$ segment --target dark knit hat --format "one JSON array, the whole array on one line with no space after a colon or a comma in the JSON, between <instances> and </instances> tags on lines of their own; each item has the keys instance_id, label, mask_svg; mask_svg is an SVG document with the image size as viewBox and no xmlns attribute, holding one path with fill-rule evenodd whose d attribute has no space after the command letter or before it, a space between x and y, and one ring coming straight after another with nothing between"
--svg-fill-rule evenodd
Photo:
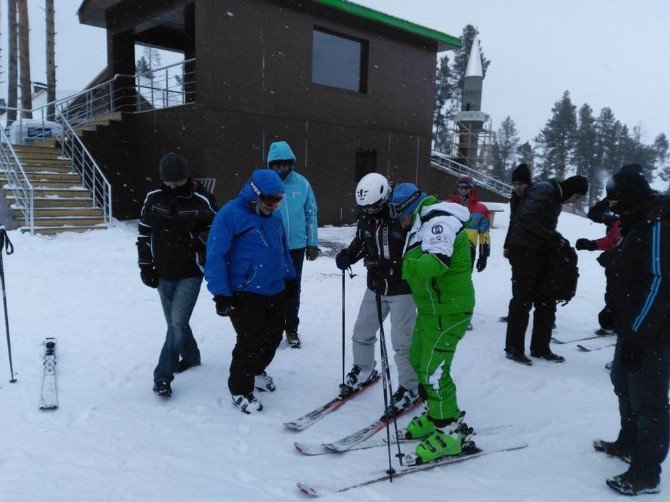
<instances>
[{"instance_id":1,"label":"dark knit hat","mask_svg":"<svg viewBox=\"0 0 670 502\"><path fill-rule=\"evenodd\" d=\"M606 187L608 199L620 201L621 199L625 199L638 202L654 192L645 177L641 166L636 164L630 164L622 167L608 182Z\"/></svg>"},{"instance_id":2,"label":"dark knit hat","mask_svg":"<svg viewBox=\"0 0 670 502\"><path fill-rule=\"evenodd\" d=\"M161 181L166 182L171 182L180 181L189 178L190 176L186 159L180 154L172 152L164 154L159 163L159 172Z\"/></svg>"},{"instance_id":3,"label":"dark knit hat","mask_svg":"<svg viewBox=\"0 0 670 502\"><path fill-rule=\"evenodd\" d=\"M575 194L582 195L586 195L588 188L588 183L587 179L583 176L577 175L578 176L573 176L559 183L562 191L562 201L565 201Z\"/></svg>"},{"instance_id":4,"label":"dark knit hat","mask_svg":"<svg viewBox=\"0 0 670 502\"><path fill-rule=\"evenodd\" d=\"M512 174L512 182L520 182L529 185L531 184L531 172L529 166L525 163L520 163L514 170Z\"/></svg>"}]
</instances>

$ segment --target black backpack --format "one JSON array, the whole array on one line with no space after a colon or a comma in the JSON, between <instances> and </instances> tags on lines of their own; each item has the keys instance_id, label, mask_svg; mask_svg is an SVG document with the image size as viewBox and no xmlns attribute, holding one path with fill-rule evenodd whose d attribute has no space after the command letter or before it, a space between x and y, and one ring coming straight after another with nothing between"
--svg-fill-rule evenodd
<instances>
[{"instance_id":1,"label":"black backpack","mask_svg":"<svg viewBox=\"0 0 670 502\"><path fill-rule=\"evenodd\" d=\"M579 275L577 252L571 246L562 246L562 247L551 250L548 264L549 276L547 282L547 292L549 296L554 298L556 302L565 305L575 296Z\"/></svg>"}]
</instances>

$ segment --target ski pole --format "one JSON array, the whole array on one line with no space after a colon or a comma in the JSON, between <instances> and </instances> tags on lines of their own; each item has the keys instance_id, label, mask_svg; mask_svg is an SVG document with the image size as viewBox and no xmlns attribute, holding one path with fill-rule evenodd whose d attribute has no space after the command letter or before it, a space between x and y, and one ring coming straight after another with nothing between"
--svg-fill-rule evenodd
<instances>
[{"instance_id":1,"label":"ski pole","mask_svg":"<svg viewBox=\"0 0 670 502\"><path fill-rule=\"evenodd\" d=\"M342 385L346 384L345 383L345 270L342 270L341 278L342 302L342 310L341 314L342 318L342 381Z\"/></svg>"},{"instance_id":2,"label":"ski pole","mask_svg":"<svg viewBox=\"0 0 670 502\"><path fill-rule=\"evenodd\" d=\"M7 255L11 255L14 251L13 246L6 232L5 226L3 224L0 228L0 282L2 287L2 291L6 332L6 337L8 350L8 354L11 378L9 383L14 383L18 380L14 377L10 336L8 317L5 282L4 277L4 267L2 257L3 248Z\"/></svg>"},{"instance_id":3,"label":"ski pole","mask_svg":"<svg viewBox=\"0 0 670 502\"><path fill-rule=\"evenodd\" d=\"M394 427L394 432L396 439L398 436L398 430L395 409L391 410L389 404L389 396L392 396L392 387L388 357L387 347L386 347L382 313L381 294L375 291L376 307L380 333L380 345L382 372L382 382L385 414L385 418L388 418L386 414L390 412ZM391 451L390 427L386 426L387 438L387 447L389 463L389 469L387 472L389 475L389 481L392 482L395 471L392 466ZM402 460L402 455L399 442L397 442L398 452L398 458L401 466L403 465Z\"/></svg>"}]
</instances>

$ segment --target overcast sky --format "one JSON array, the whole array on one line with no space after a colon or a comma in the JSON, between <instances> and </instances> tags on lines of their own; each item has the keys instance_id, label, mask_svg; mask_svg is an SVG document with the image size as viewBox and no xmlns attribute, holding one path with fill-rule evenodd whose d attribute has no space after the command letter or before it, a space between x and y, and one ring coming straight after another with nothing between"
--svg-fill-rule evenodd
<instances>
[{"instance_id":1,"label":"overcast sky","mask_svg":"<svg viewBox=\"0 0 670 502\"><path fill-rule=\"evenodd\" d=\"M661 132L670 133L670 0L659 0L356 0L362 4L459 37L463 27L469 23L478 27L483 50L491 62L484 84L483 109L492 116L495 128L508 114L516 121L522 140L530 139L543 127L550 115L551 107L568 89L576 106L588 102L597 113L602 107L610 106L618 119L632 127L641 122L647 143ZM57 0L56 4L57 56L57 77L59 90L78 91L95 77L106 63L105 33L103 29L80 25L75 14L81 0ZM29 0L31 27L31 48L32 80L45 81L44 21L43 0ZM6 2L0 0L2 8L0 23L2 34L2 70L6 73ZM6 84L2 84L0 96L6 96Z\"/></svg>"}]
</instances>

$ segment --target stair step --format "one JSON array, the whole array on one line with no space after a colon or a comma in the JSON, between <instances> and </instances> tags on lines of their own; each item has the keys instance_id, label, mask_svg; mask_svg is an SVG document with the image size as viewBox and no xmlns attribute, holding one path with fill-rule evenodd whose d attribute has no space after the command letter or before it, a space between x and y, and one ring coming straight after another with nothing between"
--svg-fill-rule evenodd
<instances>
[{"instance_id":1,"label":"stair step","mask_svg":"<svg viewBox=\"0 0 670 502\"><path fill-rule=\"evenodd\" d=\"M37 226L49 227L56 226L91 226L100 225L105 223L103 217L73 216L34 216L34 224Z\"/></svg>"},{"instance_id":2,"label":"stair step","mask_svg":"<svg viewBox=\"0 0 670 502\"><path fill-rule=\"evenodd\" d=\"M34 197L33 202L35 208L58 207L93 207L93 202L92 197L75 198L49 197ZM6 193L6 197L9 204L15 204L18 208L20 206L11 194Z\"/></svg>"},{"instance_id":3,"label":"stair step","mask_svg":"<svg viewBox=\"0 0 670 502\"><path fill-rule=\"evenodd\" d=\"M91 217L102 218L102 211L100 208L90 207L74 207L34 207L34 213L35 217L50 217L73 216ZM23 213L20 207L14 207L12 210L12 214L15 219L19 219L23 218Z\"/></svg>"},{"instance_id":4,"label":"stair step","mask_svg":"<svg viewBox=\"0 0 670 502\"><path fill-rule=\"evenodd\" d=\"M23 171L27 174L36 173L40 173L67 174L72 172L69 166L61 165L51 165L46 164L42 165L23 165Z\"/></svg>"},{"instance_id":5,"label":"stair step","mask_svg":"<svg viewBox=\"0 0 670 502\"><path fill-rule=\"evenodd\" d=\"M81 176L77 174L58 172L49 172L41 171L31 172L25 171L31 183L34 181L55 181L68 182L81 185ZM6 180L8 179L5 171L0 171L0 180Z\"/></svg>"},{"instance_id":6,"label":"stair step","mask_svg":"<svg viewBox=\"0 0 670 502\"><path fill-rule=\"evenodd\" d=\"M41 175L29 175L28 178L33 188L49 188L64 189L78 187L82 187L81 178L76 176L70 179L45 179L41 178ZM4 185L8 183L8 181L3 174L0 178L0 184Z\"/></svg>"},{"instance_id":7,"label":"stair step","mask_svg":"<svg viewBox=\"0 0 670 502\"><path fill-rule=\"evenodd\" d=\"M45 235L51 235L64 232L83 232L91 230L106 229L108 225L83 225L81 226L66 225L62 226L35 226L35 233ZM24 233L30 232L30 229L24 227L20 227L19 230Z\"/></svg>"},{"instance_id":8,"label":"stair step","mask_svg":"<svg viewBox=\"0 0 670 502\"><path fill-rule=\"evenodd\" d=\"M79 187L74 188L34 188L33 193L35 197L49 197L72 198L91 198L90 190ZM2 187L6 190L4 191L11 193L11 189Z\"/></svg>"},{"instance_id":9,"label":"stair step","mask_svg":"<svg viewBox=\"0 0 670 502\"><path fill-rule=\"evenodd\" d=\"M18 156L22 163L28 161L39 161L37 160L45 161L58 160L62 153L63 152L59 149L54 148L44 152L16 152Z\"/></svg>"},{"instance_id":10,"label":"stair step","mask_svg":"<svg viewBox=\"0 0 670 502\"><path fill-rule=\"evenodd\" d=\"M61 159L59 158L47 160L45 159L27 159L20 156L19 157L22 166L34 166L43 165L66 166L70 166L71 162L69 159Z\"/></svg>"}]
</instances>

